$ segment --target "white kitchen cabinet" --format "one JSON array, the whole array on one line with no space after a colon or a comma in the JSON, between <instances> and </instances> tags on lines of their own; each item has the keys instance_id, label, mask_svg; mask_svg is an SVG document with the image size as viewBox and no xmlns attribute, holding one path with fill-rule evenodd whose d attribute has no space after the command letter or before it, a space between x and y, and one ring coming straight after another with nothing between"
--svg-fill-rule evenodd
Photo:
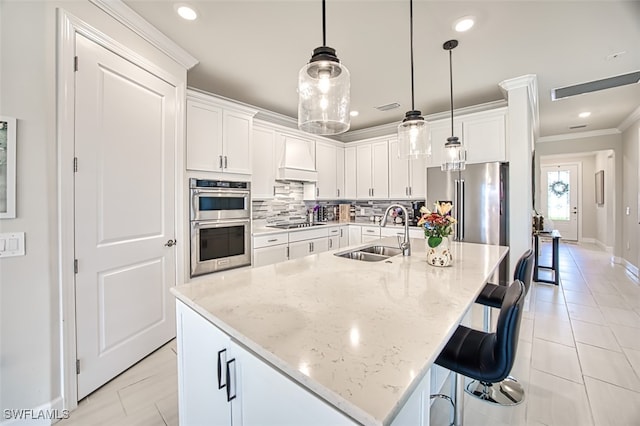
<instances>
[{"instance_id":1,"label":"white kitchen cabinet","mask_svg":"<svg viewBox=\"0 0 640 426\"><path fill-rule=\"evenodd\" d=\"M331 236L329 237L328 238L328 250L334 250L340 248L340 237L338 236Z\"/></svg>"},{"instance_id":2,"label":"white kitchen cabinet","mask_svg":"<svg viewBox=\"0 0 640 426\"><path fill-rule=\"evenodd\" d=\"M276 170L278 158L282 153L282 144L277 142L275 130L271 128L254 124L252 134L252 182L251 187L253 199L271 199L275 197L276 177Z\"/></svg>"},{"instance_id":3,"label":"white kitchen cabinet","mask_svg":"<svg viewBox=\"0 0 640 426\"><path fill-rule=\"evenodd\" d=\"M344 196L341 198L348 199L355 199L357 196L356 188L357 180L357 154L355 145L350 147L345 147L344 152Z\"/></svg>"},{"instance_id":4,"label":"white kitchen cabinet","mask_svg":"<svg viewBox=\"0 0 640 426\"><path fill-rule=\"evenodd\" d=\"M332 227L328 229L329 236L328 247L329 250L333 250L342 247L341 242L341 236L343 233L343 227Z\"/></svg>"},{"instance_id":5,"label":"white kitchen cabinet","mask_svg":"<svg viewBox=\"0 0 640 426\"><path fill-rule=\"evenodd\" d=\"M388 142L385 140L381 141L363 144L356 147L356 195L358 199L387 199L389 195L388 182Z\"/></svg>"},{"instance_id":6,"label":"white kitchen cabinet","mask_svg":"<svg viewBox=\"0 0 640 426\"><path fill-rule=\"evenodd\" d=\"M288 233L284 232L285 233L259 235L253 237L253 253L252 266L257 267L282 262L288 260Z\"/></svg>"},{"instance_id":7,"label":"white kitchen cabinet","mask_svg":"<svg viewBox=\"0 0 640 426\"><path fill-rule=\"evenodd\" d=\"M424 158L412 159L404 159L398 157L398 144L397 139L389 139L389 169L388 173L389 177L389 199L424 199L426 196L426 163Z\"/></svg>"},{"instance_id":8,"label":"white kitchen cabinet","mask_svg":"<svg viewBox=\"0 0 640 426\"><path fill-rule=\"evenodd\" d=\"M348 225L348 245L362 244L361 226L357 225L350 225L352 224Z\"/></svg>"},{"instance_id":9,"label":"white kitchen cabinet","mask_svg":"<svg viewBox=\"0 0 640 426\"><path fill-rule=\"evenodd\" d=\"M454 117L454 135L460 138L467 150L467 164L501 161L506 161L507 157L506 130L506 107L474 113ZM432 148L432 156L427 161L427 167L440 167L443 160L443 147L451 133L451 119L442 119L430 123L430 128Z\"/></svg>"},{"instance_id":10,"label":"white kitchen cabinet","mask_svg":"<svg viewBox=\"0 0 640 426\"><path fill-rule=\"evenodd\" d=\"M186 109L186 121L187 169L220 173L251 174L251 159L250 154L254 111L235 108L230 104L204 94L196 92L189 92Z\"/></svg>"},{"instance_id":11,"label":"white kitchen cabinet","mask_svg":"<svg viewBox=\"0 0 640 426\"><path fill-rule=\"evenodd\" d=\"M499 109L472 114L464 117L462 121L464 141L467 147L467 158L469 164L502 161L506 161L506 108Z\"/></svg>"},{"instance_id":12,"label":"white kitchen cabinet","mask_svg":"<svg viewBox=\"0 0 640 426\"><path fill-rule=\"evenodd\" d=\"M381 238L381 234L380 227L378 226L363 226L360 228L362 228L361 232L362 234L361 239L362 237L362 243L365 243L377 240Z\"/></svg>"},{"instance_id":13,"label":"white kitchen cabinet","mask_svg":"<svg viewBox=\"0 0 640 426\"><path fill-rule=\"evenodd\" d=\"M185 425L287 425L300 424L301 420L310 425L355 425L352 420L290 379L234 341L225 333L183 303L178 301L176 310L178 317L178 361L179 423Z\"/></svg>"},{"instance_id":14,"label":"white kitchen cabinet","mask_svg":"<svg viewBox=\"0 0 640 426\"><path fill-rule=\"evenodd\" d=\"M345 150L344 146L336 146L336 172L337 198L345 199Z\"/></svg>"},{"instance_id":15,"label":"white kitchen cabinet","mask_svg":"<svg viewBox=\"0 0 640 426\"><path fill-rule=\"evenodd\" d=\"M329 246L328 237L324 237L301 241L293 242L289 242L289 259L295 259L303 257L310 255L320 253L329 250Z\"/></svg>"},{"instance_id":16,"label":"white kitchen cabinet","mask_svg":"<svg viewBox=\"0 0 640 426\"><path fill-rule=\"evenodd\" d=\"M228 352L231 341L230 337L218 329L180 301L176 303L177 320L178 375L179 379L178 395L179 407L179 423L183 425L201 425L206 424L231 425L232 405L236 401L227 401L226 389L219 387L225 384L226 375L217 373L226 371L226 361L231 359Z\"/></svg>"},{"instance_id":17,"label":"white kitchen cabinet","mask_svg":"<svg viewBox=\"0 0 640 426\"><path fill-rule=\"evenodd\" d=\"M448 138L451 137L451 119L442 119L430 123L430 133L431 137L432 153L431 157L426 159L426 167L441 167L443 160L443 150ZM466 146L466 142L463 138L462 129L462 123L459 118L454 118L454 135L460 138Z\"/></svg>"},{"instance_id":18,"label":"white kitchen cabinet","mask_svg":"<svg viewBox=\"0 0 640 426\"><path fill-rule=\"evenodd\" d=\"M319 199L335 199L340 197L339 188L345 184L338 185L338 172L339 168L338 159L338 151L342 152L342 158L344 158L343 148L324 141L316 141L316 169L318 173L318 180L316 184L316 197ZM342 165L341 170L344 170L344 165Z\"/></svg>"}]
</instances>

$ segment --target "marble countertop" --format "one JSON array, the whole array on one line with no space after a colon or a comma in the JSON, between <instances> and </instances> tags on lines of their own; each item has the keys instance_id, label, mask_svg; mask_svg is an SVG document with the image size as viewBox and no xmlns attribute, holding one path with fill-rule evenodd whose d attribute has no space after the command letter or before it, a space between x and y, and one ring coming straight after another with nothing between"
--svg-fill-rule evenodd
<instances>
[{"instance_id":1,"label":"marble countertop","mask_svg":"<svg viewBox=\"0 0 640 426\"><path fill-rule=\"evenodd\" d=\"M396 256L381 262L363 262L334 256L335 250L258 268L225 271L171 289L175 296L264 360L350 417L363 424L386 425L391 423L452 334L494 270L508 251L508 247L452 242L454 265L446 268L432 267L426 263L424 239L412 239L412 256ZM388 245L396 245L396 239L392 237L382 240Z\"/></svg>"}]
</instances>

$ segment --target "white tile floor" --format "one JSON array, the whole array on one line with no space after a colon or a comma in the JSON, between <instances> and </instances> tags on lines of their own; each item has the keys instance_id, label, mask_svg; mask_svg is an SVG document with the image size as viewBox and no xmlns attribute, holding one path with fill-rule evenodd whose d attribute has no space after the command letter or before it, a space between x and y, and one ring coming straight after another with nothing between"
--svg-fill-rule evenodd
<instances>
[{"instance_id":1,"label":"white tile floor","mask_svg":"<svg viewBox=\"0 0 640 426\"><path fill-rule=\"evenodd\" d=\"M534 283L529 293L528 308L523 315L517 359L512 373L524 386L526 393L525 401L516 407L495 407L469 397L465 398L465 425L594 426L616 425L623 426L640 425L640 282L620 265L610 263L610 255L591 244L560 244L560 287ZM172 341L83 400L67 420L60 422L60 426L115 424L122 425L178 425L175 341ZM446 401L438 400L432 407L432 424L443 425L448 423L448 407ZM541 264L550 264L550 244L542 244Z\"/></svg>"}]
</instances>

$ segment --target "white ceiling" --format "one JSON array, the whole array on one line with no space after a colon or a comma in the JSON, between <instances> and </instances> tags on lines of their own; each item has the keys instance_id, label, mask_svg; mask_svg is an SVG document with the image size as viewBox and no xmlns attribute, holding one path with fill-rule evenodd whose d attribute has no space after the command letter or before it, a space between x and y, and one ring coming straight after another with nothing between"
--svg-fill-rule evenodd
<instances>
[{"instance_id":1,"label":"white ceiling","mask_svg":"<svg viewBox=\"0 0 640 426\"><path fill-rule=\"evenodd\" d=\"M549 95L552 89L640 70L640 1L442 1L414 0L414 40L416 107L426 115L449 110L449 56L441 45L454 37L461 43L453 52L454 104L456 108L503 99L498 82L528 74L537 74L539 93L540 137L615 128L640 106L640 83L552 102ZM199 64L188 72L188 85L292 117L297 115L297 72L309 59L314 48L322 45L321 0L123 0L126 4L199 60ZM409 0L327 0L327 45L336 49L338 56L351 72L351 109L361 112L351 123L352 130L401 121L410 103ZM455 33L452 27L453 20L470 14L477 18L476 26L466 33ZM196 21L185 21L174 12L175 3L185 3L194 7L200 15ZM399 102L400 108L386 112L377 111L374 106ZM586 128L569 131L569 125L586 124ZM588 119L577 118L581 111L592 111ZM619 52L626 52L615 59L606 58Z\"/></svg>"}]
</instances>

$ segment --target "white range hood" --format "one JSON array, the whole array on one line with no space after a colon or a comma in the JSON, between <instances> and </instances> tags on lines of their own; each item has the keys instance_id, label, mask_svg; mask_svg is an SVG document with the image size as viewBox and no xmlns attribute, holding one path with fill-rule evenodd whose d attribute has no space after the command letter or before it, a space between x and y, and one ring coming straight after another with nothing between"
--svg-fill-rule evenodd
<instances>
[{"instance_id":1,"label":"white range hood","mask_svg":"<svg viewBox=\"0 0 640 426\"><path fill-rule=\"evenodd\" d=\"M317 173L313 156L314 142L300 139L294 137L284 136L284 143L282 156L276 174L276 180L287 181L317 182Z\"/></svg>"}]
</instances>

